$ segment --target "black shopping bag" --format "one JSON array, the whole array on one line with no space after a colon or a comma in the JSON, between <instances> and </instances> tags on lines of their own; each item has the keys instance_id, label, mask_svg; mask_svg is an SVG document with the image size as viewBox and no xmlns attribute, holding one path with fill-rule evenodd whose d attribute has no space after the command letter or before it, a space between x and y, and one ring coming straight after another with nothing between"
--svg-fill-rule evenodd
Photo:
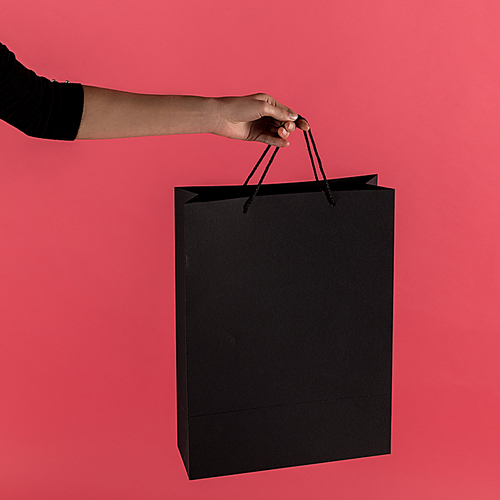
<instances>
[{"instance_id":1,"label":"black shopping bag","mask_svg":"<svg viewBox=\"0 0 500 500\"><path fill-rule=\"evenodd\" d=\"M318 180L308 139L304 131L316 181L279 184L263 184L236 186L175 187L176 313L178 446L190 480L195 479L385 454L391 452L392 335L393 313L394 189L377 186L377 174L327 180L309 131L324 179ZM265 171L278 151L277 147Z\"/></svg>"}]
</instances>

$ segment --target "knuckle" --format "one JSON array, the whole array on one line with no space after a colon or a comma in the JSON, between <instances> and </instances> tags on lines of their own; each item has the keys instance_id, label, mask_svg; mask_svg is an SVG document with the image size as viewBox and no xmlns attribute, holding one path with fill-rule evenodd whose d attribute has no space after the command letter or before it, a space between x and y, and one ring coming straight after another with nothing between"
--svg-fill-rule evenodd
<instances>
[{"instance_id":1,"label":"knuckle","mask_svg":"<svg viewBox=\"0 0 500 500\"><path fill-rule=\"evenodd\" d=\"M259 104L260 110L262 115L265 116L269 114L270 108L270 104L265 101L260 101Z\"/></svg>"}]
</instances>

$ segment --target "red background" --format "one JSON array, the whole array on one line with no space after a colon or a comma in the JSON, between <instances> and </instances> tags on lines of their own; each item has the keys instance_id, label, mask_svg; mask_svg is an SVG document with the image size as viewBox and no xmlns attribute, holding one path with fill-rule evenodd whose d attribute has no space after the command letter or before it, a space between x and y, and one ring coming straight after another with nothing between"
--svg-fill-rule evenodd
<instances>
[{"instance_id":1,"label":"red background","mask_svg":"<svg viewBox=\"0 0 500 500\"><path fill-rule=\"evenodd\" d=\"M318 0L232 1L86 0L1 0L0 38L26 66L46 77L137 92L218 96L265 92L308 118L329 177L378 173L380 185L396 188L393 451L390 455L188 482L176 445L173 229L173 187L178 185L242 183L266 146L202 134L65 143L31 138L0 122L0 498L7 500L311 499L499 499L500 391L500 203L498 193L500 177L500 2L493 0L357 0L328 2ZM274 163L266 182L311 180L310 165L302 132L295 132Z\"/></svg>"}]
</instances>

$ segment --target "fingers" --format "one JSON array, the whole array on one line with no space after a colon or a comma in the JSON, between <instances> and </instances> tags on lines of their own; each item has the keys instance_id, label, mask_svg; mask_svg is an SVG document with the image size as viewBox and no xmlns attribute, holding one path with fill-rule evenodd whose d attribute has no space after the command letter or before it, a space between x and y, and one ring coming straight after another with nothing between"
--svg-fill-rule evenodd
<instances>
[{"instance_id":1,"label":"fingers","mask_svg":"<svg viewBox=\"0 0 500 500\"><path fill-rule=\"evenodd\" d=\"M292 122L287 122L275 124L272 120L266 128L265 131L257 140L264 139L260 142L264 142L267 144L271 144L280 147L285 147L291 144L286 140L289 138L290 134L295 128L295 124Z\"/></svg>"},{"instance_id":2,"label":"fingers","mask_svg":"<svg viewBox=\"0 0 500 500\"><path fill-rule=\"evenodd\" d=\"M266 129L272 134L278 134L283 137L287 138L289 134L295 130L296 126L294 122L281 122L275 123L275 121L271 121Z\"/></svg>"},{"instance_id":3,"label":"fingers","mask_svg":"<svg viewBox=\"0 0 500 500\"><path fill-rule=\"evenodd\" d=\"M262 133L256 140L257 142L261 142L270 145L278 147L286 147L290 145L290 144L286 139L280 138L275 135L268 134L266 133Z\"/></svg>"},{"instance_id":4,"label":"fingers","mask_svg":"<svg viewBox=\"0 0 500 500\"><path fill-rule=\"evenodd\" d=\"M310 128L309 124L308 123L305 119L301 118L295 122L297 127L304 131L308 131Z\"/></svg>"},{"instance_id":5,"label":"fingers","mask_svg":"<svg viewBox=\"0 0 500 500\"><path fill-rule=\"evenodd\" d=\"M268 133L264 133L260 135L257 141L274 146L281 147L286 147L290 145L290 144L287 140L292 132L297 128L295 122L285 122L281 124L276 124L271 121L267 128ZM305 128L302 129L308 130L309 126L305 120L300 120L298 124Z\"/></svg>"},{"instance_id":6,"label":"fingers","mask_svg":"<svg viewBox=\"0 0 500 500\"><path fill-rule=\"evenodd\" d=\"M298 128L304 131L308 131L310 127L306 120L301 117L299 118L297 113L273 98L269 95L264 93L260 93L247 96L261 101L259 112L262 117L272 117L265 132L260 135L257 141L279 147L285 147L291 145L287 140L292 132Z\"/></svg>"},{"instance_id":7,"label":"fingers","mask_svg":"<svg viewBox=\"0 0 500 500\"><path fill-rule=\"evenodd\" d=\"M261 110L262 116L270 116L280 122L296 122L296 126L302 130L307 131L310 127L306 120L302 118L297 118L298 114L290 108L284 105L269 95L264 93L260 93L249 96L261 101L263 102Z\"/></svg>"},{"instance_id":8,"label":"fingers","mask_svg":"<svg viewBox=\"0 0 500 500\"><path fill-rule=\"evenodd\" d=\"M285 139L287 139L291 133L295 130L295 123L293 122L286 122L284 125L279 127L278 130L278 134Z\"/></svg>"}]
</instances>

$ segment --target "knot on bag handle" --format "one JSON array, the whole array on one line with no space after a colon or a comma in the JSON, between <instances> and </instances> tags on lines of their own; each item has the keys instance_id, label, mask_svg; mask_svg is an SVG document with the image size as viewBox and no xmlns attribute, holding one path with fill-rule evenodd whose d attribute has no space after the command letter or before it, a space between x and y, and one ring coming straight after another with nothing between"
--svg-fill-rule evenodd
<instances>
[{"instance_id":1,"label":"knot on bag handle","mask_svg":"<svg viewBox=\"0 0 500 500\"><path fill-rule=\"evenodd\" d=\"M324 181L325 187L324 192L329 203L333 206L335 202L325 173L311 132L311 128L307 131L303 131L307 146L315 178L319 184L319 180L313 158L307 133L308 131L319 166ZM274 151L252 195L248 198L243 207L243 213L246 214L250 205L256 196L268 171L270 166L274 159L279 149L280 148L276 146ZM246 186L252 177L265 156L271 147L269 144L242 186ZM297 119L302 119L308 121L299 114Z\"/></svg>"}]
</instances>

